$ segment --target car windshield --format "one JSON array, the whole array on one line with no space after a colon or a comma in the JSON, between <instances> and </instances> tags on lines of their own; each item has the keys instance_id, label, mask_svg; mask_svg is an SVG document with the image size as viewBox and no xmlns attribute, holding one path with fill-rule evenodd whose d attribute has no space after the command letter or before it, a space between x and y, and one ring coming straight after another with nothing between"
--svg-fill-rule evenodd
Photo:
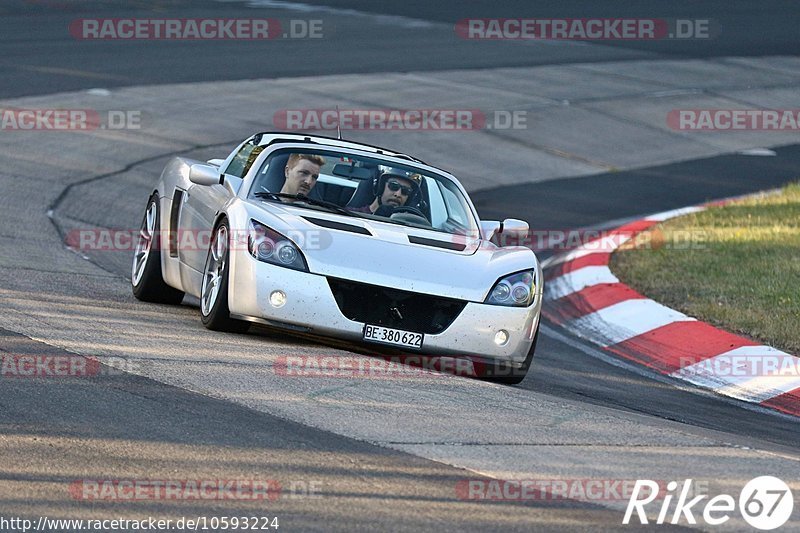
<instances>
[{"instance_id":1,"label":"car windshield","mask_svg":"<svg viewBox=\"0 0 800 533\"><path fill-rule=\"evenodd\" d=\"M478 235L478 225L465 196L451 179L409 164L399 164L373 156L369 157L331 150L305 149L301 152L287 149L272 153L258 170L249 197L269 202L282 202L309 209L323 210L397 224L462 235Z\"/></svg>"}]
</instances>

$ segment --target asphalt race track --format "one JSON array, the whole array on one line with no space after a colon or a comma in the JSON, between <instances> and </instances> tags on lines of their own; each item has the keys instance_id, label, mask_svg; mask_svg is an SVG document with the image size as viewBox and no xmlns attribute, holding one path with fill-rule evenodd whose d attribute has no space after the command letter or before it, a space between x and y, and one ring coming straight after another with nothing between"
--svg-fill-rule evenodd
<instances>
[{"instance_id":1,"label":"asphalt race track","mask_svg":"<svg viewBox=\"0 0 800 533\"><path fill-rule=\"evenodd\" d=\"M360 0L310 0L304 3L147 0L125 3L97 0L20 0L1 3L0 109L90 109L102 118L119 111L136 114L134 126L83 131L0 130L0 355L62 358L97 366L96 376L71 378L0 376L0 531L6 518L161 518L242 516L279 517L281 531L337 531L620 530L628 498L571 493L560 498L469 497L466 486L490 486L491 480L617 484L638 479L693 481L710 494L738 494L750 478L778 476L800 495L800 425L795 419L695 390L607 357L548 323L544 325L532 371L520 386L505 387L447 375L340 378L287 377L276 370L277 359L289 355L368 357L369 350L256 329L244 336L205 331L192 298L175 307L143 304L130 295L130 250L68 249L63 243L76 229L138 229L146 199L169 156L223 157L249 133L272 129L277 114L288 109L481 109L489 118L517 111L527 118L519 129L486 128L475 131L348 131L345 137L403 150L460 176L483 219L522 218L538 229L590 228L687 205L778 187L799 177L800 137L797 131L690 132L672 129L665 117L674 109L799 109L800 39L795 28L799 8L791 2L676 2L631 8L628 3L530 2L380 2ZM713 40L553 42L466 41L453 35L455 21L471 17L535 17L651 17L713 20L722 33ZM90 18L271 18L321 20L328 33L321 39L277 39L273 41L86 41L69 35L71 21ZM259 480L281 489L256 502L244 499L86 497L85 487L99 480ZM751 530L739 513L721 527L704 524L697 507L698 524L659 525L659 529ZM799 505L783 529L798 529ZM660 509L654 503L647 515L654 521Z\"/></svg>"},{"instance_id":2,"label":"asphalt race track","mask_svg":"<svg viewBox=\"0 0 800 533\"><path fill-rule=\"evenodd\" d=\"M73 39L63 28L79 17L156 17L176 13L199 18L221 16L219 3L209 0L139 0L123 5L113 0L5 0L0 7L0 15L8 22L1 37L5 52L0 62L4 70L14 74L0 79L0 97L74 90L101 85L107 87L178 82L269 78L339 73L401 72L467 68L490 68L640 59L655 56L685 58L725 56L773 56L796 53L800 46L795 22L789 14L797 12L793 1L783 0L760 4L741 0L733 1L715 0L701 4L688 0L650 7L644 4L633 10L622 0L593 3L576 0L539 2L478 0L465 5L456 1L429 2L421 0L394 2L343 0L311 0L302 4L334 7L316 14L326 16L343 9L401 17L401 32L387 34L387 21L349 14L356 26L330 24L336 39L272 42L267 57L260 42L189 43L183 42L106 42L102 47ZM453 24L467 17L651 17L713 20L721 32L714 40L660 41L606 41L590 46L573 43L529 47L501 42L472 43L453 38ZM252 11L242 6L247 2L229 2L222 13L229 18L252 16ZM285 18L304 16L304 10L268 12ZM281 5L257 0L253 4Z\"/></svg>"}]
</instances>

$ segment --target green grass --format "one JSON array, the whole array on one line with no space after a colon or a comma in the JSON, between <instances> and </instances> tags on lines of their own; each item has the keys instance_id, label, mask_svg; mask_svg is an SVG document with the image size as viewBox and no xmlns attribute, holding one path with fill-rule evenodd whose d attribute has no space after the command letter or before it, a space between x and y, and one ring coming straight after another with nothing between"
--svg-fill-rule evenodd
<instances>
[{"instance_id":1,"label":"green grass","mask_svg":"<svg viewBox=\"0 0 800 533\"><path fill-rule=\"evenodd\" d=\"M620 280L652 299L704 321L794 354L800 354L800 182L784 188L780 194L756 197L668 221L643 234L612 256L611 269Z\"/></svg>"}]
</instances>

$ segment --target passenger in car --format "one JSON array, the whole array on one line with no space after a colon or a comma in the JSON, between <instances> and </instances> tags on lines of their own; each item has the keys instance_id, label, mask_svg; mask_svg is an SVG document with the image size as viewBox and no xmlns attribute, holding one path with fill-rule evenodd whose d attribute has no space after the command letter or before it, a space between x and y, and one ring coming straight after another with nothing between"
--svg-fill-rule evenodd
<instances>
[{"instance_id":1,"label":"passenger in car","mask_svg":"<svg viewBox=\"0 0 800 533\"><path fill-rule=\"evenodd\" d=\"M418 199L420 189L419 184L421 178L420 174L395 173L390 170L382 173L376 178L374 186L375 197L371 204L348 209L353 211L373 214L377 212L385 205L390 213L392 208L407 205L413 205Z\"/></svg>"},{"instance_id":2,"label":"passenger in car","mask_svg":"<svg viewBox=\"0 0 800 533\"><path fill-rule=\"evenodd\" d=\"M325 159L321 156L313 154L298 154L294 153L289 156L284 172L285 174L285 180L280 192L286 194L299 194L308 195L315 186L320 173L320 169L325 163Z\"/></svg>"}]
</instances>

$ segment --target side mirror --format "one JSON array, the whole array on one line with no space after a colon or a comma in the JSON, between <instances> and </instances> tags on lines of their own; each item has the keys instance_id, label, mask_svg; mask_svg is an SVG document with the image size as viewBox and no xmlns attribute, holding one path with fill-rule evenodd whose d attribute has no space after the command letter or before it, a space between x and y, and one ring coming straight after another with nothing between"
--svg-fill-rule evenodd
<instances>
[{"instance_id":1,"label":"side mirror","mask_svg":"<svg viewBox=\"0 0 800 533\"><path fill-rule=\"evenodd\" d=\"M527 222L516 219L505 219L502 223L498 222L490 222L482 223L482 228L487 233L487 238L500 247L518 246L523 245L529 234L529 226ZM494 224L494 231L489 232L484 224Z\"/></svg>"},{"instance_id":2,"label":"side mirror","mask_svg":"<svg viewBox=\"0 0 800 533\"><path fill-rule=\"evenodd\" d=\"M207 163L214 166L219 167L225 162L225 159L211 159L207 161Z\"/></svg>"},{"instance_id":3,"label":"side mirror","mask_svg":"<svg viewBox=\"0 0 800 533\"><path fill-rule=\"evenodd\" d=\"M220 184L220 172L218 168L203 164L195 164L190 167L189 178L190 181L195 184L208 186Z\"/></svg>"},{"instance_id":4,"label":"side mirror","mask_svg":"<svg viewBox=\"0 0 800 533\"><path fill-rule=\"evenodd\" d=\"M529 225L527 222L517 219L504 219L500 232L506 237L511 237L521 239L527 238L529 234Z\"/></svg>"}]
</instances>

